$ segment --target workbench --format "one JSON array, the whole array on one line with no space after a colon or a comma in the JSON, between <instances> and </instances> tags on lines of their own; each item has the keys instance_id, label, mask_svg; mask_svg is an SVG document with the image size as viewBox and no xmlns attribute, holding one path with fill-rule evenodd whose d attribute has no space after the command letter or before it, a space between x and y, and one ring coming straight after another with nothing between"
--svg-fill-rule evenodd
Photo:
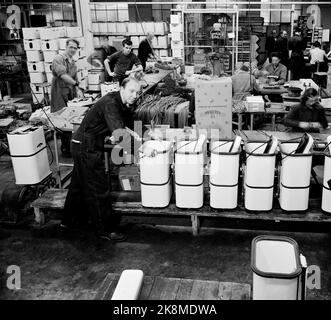
<instances>
[{"instance_id":1,"label":"workbench","mask_svg":"<svg viewBox=\"0 0 331 320\"><path fill-rule=\"evenodd\" d=\"M272 130L274 131L276 128L276 116L279 115L284 115L288 113L289 111L285 110L285 104L283 109L281 109L265 108L265 111L257 112L251 112L247 111L243 112L233 112L233 114L237 114L238 118L238 130L242 130L243 118L244 115L248 115L250 118L250 130L254 130L254 116L259 115L271 115L272 119Z\"/></svg>"},{"instance_id":2,"label":"workbench","mask_svg":"<svg viewBox=\"0 0 331 320\"><path fill-rule=\"evenodd\" d=\"M167 70L155 68L160 72L156 73L144 74L142 82L145 82L148 86L142 89L141 95L143 95L148 92L155 86L159 83L170 74L174 72L174 70Z\"/></svg>"}]
</instances>

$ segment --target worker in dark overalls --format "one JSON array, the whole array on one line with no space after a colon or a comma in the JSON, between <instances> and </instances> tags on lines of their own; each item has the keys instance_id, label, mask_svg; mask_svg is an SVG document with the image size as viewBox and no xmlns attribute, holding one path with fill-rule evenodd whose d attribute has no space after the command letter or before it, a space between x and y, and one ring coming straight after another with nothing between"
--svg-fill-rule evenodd
<instances>
[{"instance_id":1,"label":"worker in dark overalls","mask_svg":"<svg viewBox=\"0 0 331 320\"><path fill-rule=\"evenodd\" d=\"M301 29L297 28L295 31L294 36L289 39L288 44L288 49L291 50L291 54L289 62L289 68L292 74L291 75L291 80L298 80L306 77L305 62L304 55L304 51L306 48L306 43L302 35Z\"/></svg>"},{"instance_id":2,"label":"worker in dark overalls","mask_svg":"<svg viewBox=\"0 0 331 320\"><path fill-rule=\"evenodd\" d=\"M73 172L69 189L65 204L64 213L61 225L62 229L73 225L75 219L83 216L85 212L92 221L97 235L100 238L108 240L121 241L125 240L125 236L118 231L119 219L112 214L111 205L111 201L107 176L105 172L104 155L104 141L107 136L119 137L122 133L124 137L125 126L133 130L133 111L130 107L134 102L140 89L140 83L135 79L131 77L124 79L119 90L121 91L109 93L100 99L88 112L79 128L73 136L72 143L72 153L74 164Z\"/></svg>"},{"instance_id":3,"label":"worker in dark overalls","mask_svg":"<svg viewBox=\"0 0 331 320\"><path fill-rule=\"evenodd\" d=\"M73 57L76 53L80 43L75 39L68 39L66 43L66 48L65 53L56 55L52 63L52 72L53 76L51 88L51 113L56 112L67 106L67 102L77 97L83 97L83 93L79 86L77 79L77 68ZM62 145L61 146L61 151L64 156L70 156L70 145L71 133L62 132L60 135Z\"/></svg>"}]
</instances>

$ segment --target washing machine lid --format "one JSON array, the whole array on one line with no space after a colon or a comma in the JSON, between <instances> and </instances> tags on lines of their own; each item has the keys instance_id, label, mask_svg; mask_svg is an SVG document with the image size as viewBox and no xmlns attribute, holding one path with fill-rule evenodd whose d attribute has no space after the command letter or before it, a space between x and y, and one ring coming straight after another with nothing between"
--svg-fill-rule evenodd
<instances>
[{"instance_id":1,"label":"washing machine lid","mask_svg":"<svg viewBox=\"0 0 331 320\"><path fill-rule=\"evenodd\" d=\"M251 260L251 267L254 273L258 274L259 276L271 278L280 278L291 279L296 277L301 274L302 270L300 260L298 246L295 240L288 237L276 236L260 236L253 239L252 243Z\"/></svg>"}]
</instances>

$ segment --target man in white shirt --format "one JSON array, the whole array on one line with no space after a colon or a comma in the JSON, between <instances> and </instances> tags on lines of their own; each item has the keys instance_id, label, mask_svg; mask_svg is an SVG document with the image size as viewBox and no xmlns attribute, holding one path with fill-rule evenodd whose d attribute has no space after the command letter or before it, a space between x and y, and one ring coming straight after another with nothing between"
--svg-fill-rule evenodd
<instances>
[{"instance_id":1,"label":"man in white shirt","mask_svg":"<svg viewBox=\"0 0 331 320\"><path fill-rule=\"evenodd\" d=\"M325 51L321 49L321 44L317 41L313 43L313 47L310 51L310 64L311 64L314 71L316 71L316 67L315 66L317 62L322 63L324 64L327 57ZM318 70L321 71L323 70Z\"/></svg>"}]
</instances>

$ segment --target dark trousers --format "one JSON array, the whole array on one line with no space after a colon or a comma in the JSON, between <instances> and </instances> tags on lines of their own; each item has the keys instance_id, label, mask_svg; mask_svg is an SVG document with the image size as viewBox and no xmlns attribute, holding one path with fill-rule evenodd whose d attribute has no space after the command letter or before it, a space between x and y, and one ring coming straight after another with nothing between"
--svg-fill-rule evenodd
<instances>
[{"instance_id":1,"label":"dark trousers","mask_svg":"<svg viewBox=\"0 0 331 320\"><path fill-rule=\"evenodd\" d=\"M146 69L146 64L147 60L141 59L140 59L143 69L144 72Z\"/></svg>"},{"instance_id":2,"label":"dark trousers","mask_svg":"<svg viewBox=\"0 0 331 320\"><path fill-rule=\"evenodd\" d=\"M105 233L115 231L120 221L120 216L112 214L111 201L109 189L110 188L107 176L105 172L104 159L104 153L101 151L91 151L87 152L82 144L72 143L72 154L74 162L73 172L69 189L64 208L64 215L62 221L63 224L71 226L76 222L85 219L90 219L94 226L97 234Z\"/></svg>"},{"instance_id":3,"label":"dark trousers","mask_svg":"<svg viewBox=\"0 0 331 320\"><path fill-rule=\"evenodd\" d=\"M305 78L306 73L305 66L305 61L303 55L298 53L292 53L292 55L289 61L289 68L292 74L291 76L291 80L298 80L302 78Z\"/></svg>"}]
</instances>

